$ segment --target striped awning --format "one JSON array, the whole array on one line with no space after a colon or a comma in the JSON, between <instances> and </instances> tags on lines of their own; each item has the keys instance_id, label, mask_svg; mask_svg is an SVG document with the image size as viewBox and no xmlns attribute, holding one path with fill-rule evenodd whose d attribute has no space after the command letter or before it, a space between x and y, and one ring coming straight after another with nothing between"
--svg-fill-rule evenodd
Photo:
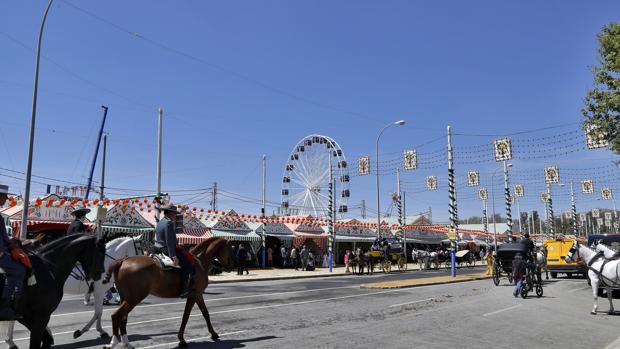
<instances>
[{"instance_id":1,"label":"striped awning","mask_svg":"<svg viewBox=\"0 0 620 349\"><path fill-rule=\"evenodd\" d=\"M246 233L242 232L239 233L230 231L224 231L215 229L211 229L211 235L214 237L219 237L224 238L231 241L260 241L261 237L254 232L250 231Z\"/></svg>"},{"instance_id":2,"label":"striped awning","mask_svg":"<svg viewBox=\"0 0 620 349\"><path fill-rule=\"evenodd\" d=\"M373 242L377 239L376 238L375 236L364 236L344 235L336 235L335 240L337 242Z\"/></svg>"},{"instance_id":3,"label":"striped awning","mask_svg":"<svg viewBox=\"0 0 620 349\"><path fill-rule=\"evenodd\" d=\"M196 245L213 236L212 235L207 228L201 228L199 229L186 229L181 233L177 234L177 239L179 244L186 245Z\"/></svg>"},{"instance_id":4,"label":"striped awning","mask_svg":"<svg viewBox=\"0 0 620 349\"><path fill-rule=\"evenodd\" d=\"M113 234L119 233L131 235L139 235L150 232L152 232L155 230L152 228L143 228L129 227L113 226L109 226L103 225L102 228L103 233L115 233Z\"/></svg>"}]
</instances>

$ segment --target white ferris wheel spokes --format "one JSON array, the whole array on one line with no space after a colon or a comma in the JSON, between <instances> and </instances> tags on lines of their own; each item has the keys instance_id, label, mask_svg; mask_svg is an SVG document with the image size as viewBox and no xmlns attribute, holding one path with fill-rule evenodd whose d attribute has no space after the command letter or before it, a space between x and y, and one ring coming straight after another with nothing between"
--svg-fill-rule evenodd
<instances>
[{"instance_id":1,"label":"white ferris wheel spokes","mask_svg":"<svg viewBox=\"0 0 620 349\"><path fill-rule=\"evenodd\" d=\"M329 203L330 161L332 166L331 175L334 180L335 186L333 190L337 205L336 211L342 217L348 210L348 199L350 195L348 170L345 156L339 145L330 137L319 135L310 135L301 140L293 149L287 161L284 172L282 190L282 209L285 215L310 215L317 217L328 217Z\"/></svg>"}]
</instances>

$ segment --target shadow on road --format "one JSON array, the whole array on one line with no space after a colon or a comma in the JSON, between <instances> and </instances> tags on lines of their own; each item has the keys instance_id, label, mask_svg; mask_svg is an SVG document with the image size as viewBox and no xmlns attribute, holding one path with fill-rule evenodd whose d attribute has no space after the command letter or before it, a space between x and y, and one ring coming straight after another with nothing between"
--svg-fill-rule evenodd
<instances>
[{"instance_id":1,"label":"shadow on road","mask_svg":"<svg viewBox=\"0 0 620 349\"><path fill-rule=\"evenodd\" d=\"M251 338L245 339L240 339L220 340L213 342L214 341L192 342L188 342L188 348L201 348L220 349L224 349L245 348L247 343L257 342L267 340L279 338L275 336L262 336L260 337Z\"/></svg>"},{"instance_id":2,"label":"shadow on road","mask_svg":"<svg viewBox=\"0 0 620 349\"><path fill-rule=\"evenodd\" d=\"M91 348L96 347L100 347L110 343L111 337L109 338L99 338L93 339L72 343L63 344L59 345L54 345L54 348L65 349ZM159 333L155 335L129 335L129 341L132 342L146 340L154 338L154 337L170 335L176 335L178 332L169 332L165 333Z\"/></svg>"}]
</instances>

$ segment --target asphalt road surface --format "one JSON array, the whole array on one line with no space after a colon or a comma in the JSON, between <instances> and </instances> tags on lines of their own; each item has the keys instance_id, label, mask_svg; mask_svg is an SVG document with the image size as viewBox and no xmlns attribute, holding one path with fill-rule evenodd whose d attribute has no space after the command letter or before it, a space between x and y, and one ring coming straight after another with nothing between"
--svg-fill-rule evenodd
<instances>
[{"instance_id":1,"label":"asphalt road surface","mask_svg":"<svg viewBox=\"0 0 620 349\"><path fill-rule=\"evenodd\" d=\"M444 275L447 271L429 271L397 275L349 276L312 279L214 284L209 287L205 296L214 327L221 337L217 343L211 340L204 321L198 309L194 309L187 328L185 337L191 348L466 348L612 348L615 340L620 348L620 315L607 315L608 303L606 298L599 298L599 315L589 315L592 304L591 292L584 279L566 279L552 280L544 284L544 297L512 298L512 288L504 278L498 288L489 280L401 289L380 290L360 289L359 283ZM136 348L174 348L177 344L177 333L183 309L183 300L149 298L130 314L128 328L130 341ZM92 315L92 308L84 306L78 296L66 296L50 322L57 348L87 348L100 347L108 342L98 338L97 332L92 330L77 340L72 339L72 332L81 327ZM17 325L15 336L20 347L26 348L28 332ZM104 327L111 333L110 315L115 307L106 307L104 313Z\"/></svg>"}]
</instances>

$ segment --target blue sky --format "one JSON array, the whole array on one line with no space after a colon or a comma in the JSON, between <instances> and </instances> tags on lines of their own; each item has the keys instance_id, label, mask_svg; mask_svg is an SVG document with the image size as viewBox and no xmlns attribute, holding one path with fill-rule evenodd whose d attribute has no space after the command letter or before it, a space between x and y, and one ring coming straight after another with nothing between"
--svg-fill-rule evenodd
<instances>
[{"instance_id":1,"label":"blue sky","mask_svg":"<svg viewBox=\"0 0 620 349\"><path fill-rule=\"evenodd\" d=\"M596 184L616 186L618 172L609 162L617 157L604 150L564 152L562 146L571 151L584 94L592 84L591 66L596 63L596 34L604 24L618 19L620 2L603 0L595 5L581 1L464 2L460 1L259 1L176 1L55 1L45 28L33 173L42 176L82 183L86 181L103 104L110 107L106 131L110 133L107 182L113 197L131 193L155 191L157 107L165 112L163 191L206 188L216 181L221 189L256 199L260 197L261 154L268 156L268 201L280 202L281 176L292 148L304 136L315 133L330 136L339 142L351 164L361 155L374 155L374 142L380 127L393 120L407 119L408 125L387 130L380 143L385 160L396 159L404 148L418 148L421 155L437 156L445 146L445 126L453 127L455 151L472 151L461 156L485 154L483 147L463 148L491 143L496 136L558 125L552 129L514 136L528 155L514 161L515 181L527 182L521 210L541 209L538 193L542 188L542 167L558 163L564 181L593 177ZM46 2L9 0L0 3L0 156L3 168L20 171L25 169L37 30ZM434 219L447 220L446 166L404 173L408 213L421 212L432 206ZM475 190L462 185L467 169L481 170L483 185L489 186L490 174L499 164L479 159L456 161L461 217L480 214L480 203L475 198ZM351 183L350 207L366 199L369 210L375 209L374 177L355 177ZM219 206L258 214L258 204L221 196ZM381 177L383 212L396 185L393 173ZM439 175L441 188L435 192L420 192L426 175ZM0 168L0 180L23 191L23 181L6 176L23 176ZM206 207L209 199L197 192L175 198ZM556 212L568 208L567 187L557 189ZM545 158L536 157L536 143L558 151ZM580 198L580 210L598 205L592 196ZM34 194L41 195L45 186L34 184ZM501 193L499 175L496 188Z\"/></svg>"}]
</instances>

